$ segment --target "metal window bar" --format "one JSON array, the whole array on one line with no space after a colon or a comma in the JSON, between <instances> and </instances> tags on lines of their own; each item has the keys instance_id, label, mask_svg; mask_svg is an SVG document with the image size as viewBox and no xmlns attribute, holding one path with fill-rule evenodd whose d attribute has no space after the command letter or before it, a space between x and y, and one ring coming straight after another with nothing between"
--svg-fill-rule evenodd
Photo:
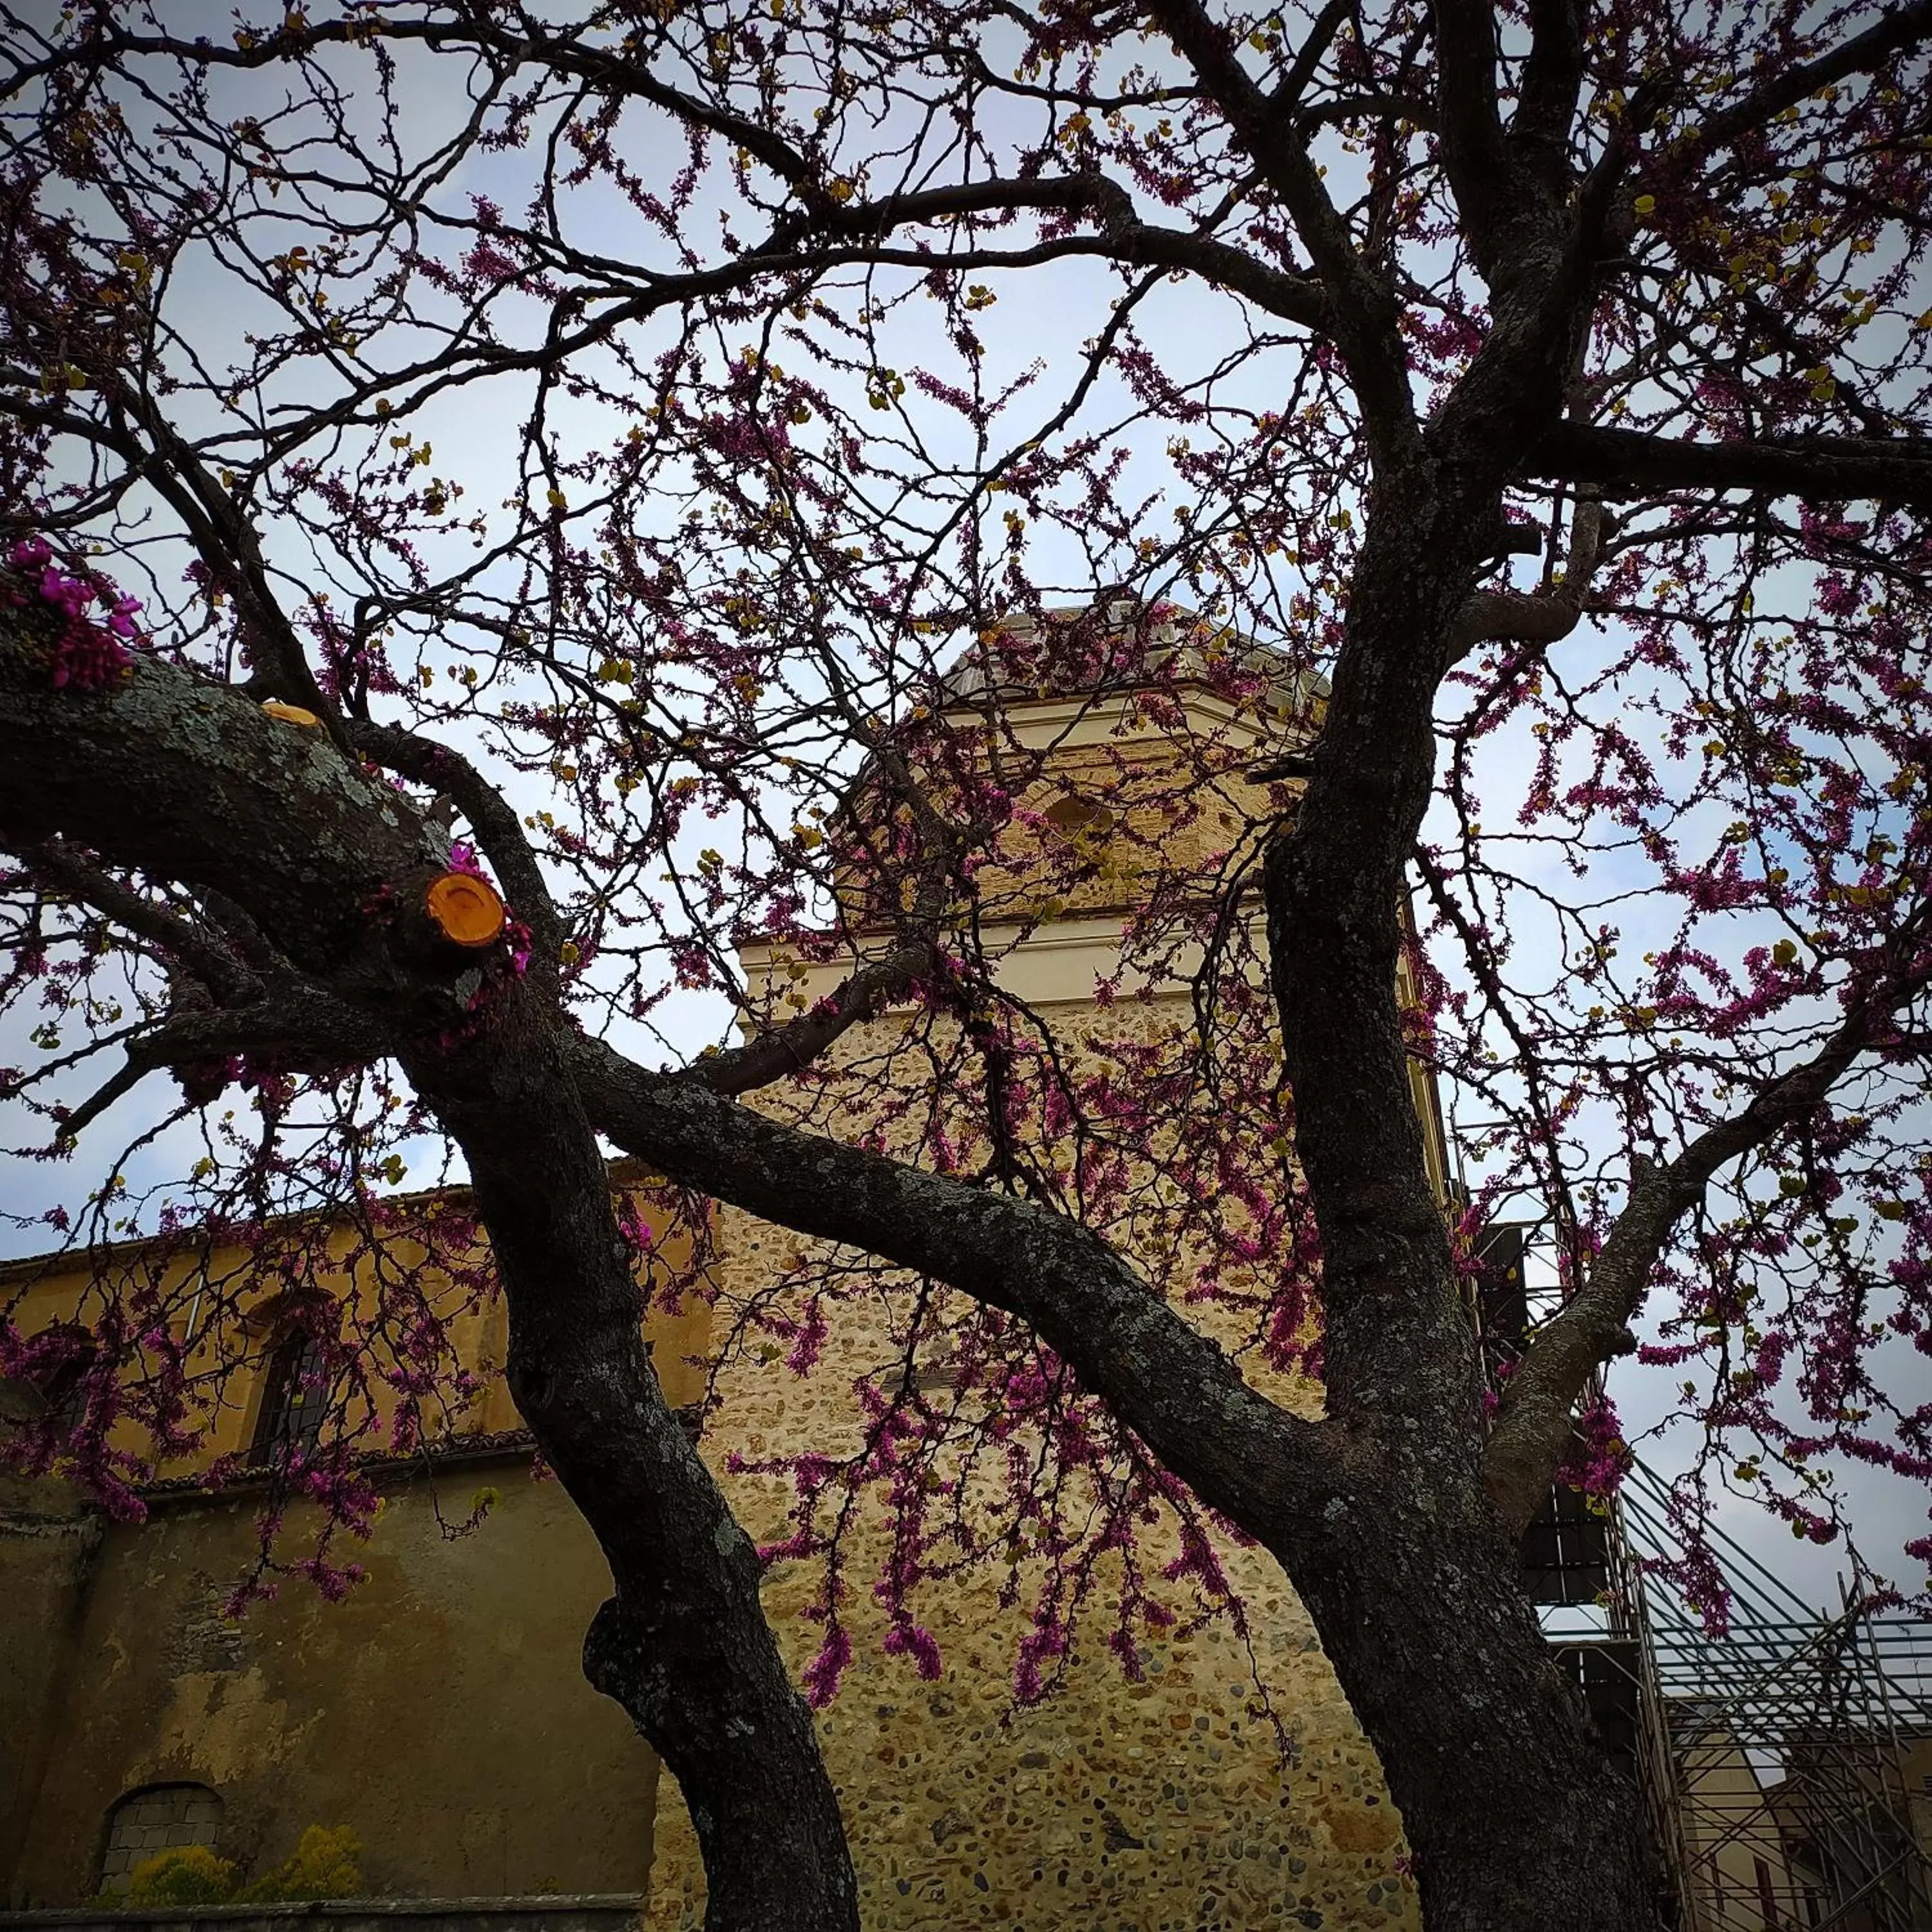
<instances>
[{"instance_id":1,"label":"metal window bar","mask_svg":"<svg viewBox=\"0 0 1932 1932\"><path fill-rule=\"evenodd\" d=\"M252 1441L250 1461L260 1466L311 1451L318 1441L328 1403L320 1347L315 1337L302 1330L286 1334L272 1348L266 1366L262 1396Z\"/></svg>"}]
</instances>

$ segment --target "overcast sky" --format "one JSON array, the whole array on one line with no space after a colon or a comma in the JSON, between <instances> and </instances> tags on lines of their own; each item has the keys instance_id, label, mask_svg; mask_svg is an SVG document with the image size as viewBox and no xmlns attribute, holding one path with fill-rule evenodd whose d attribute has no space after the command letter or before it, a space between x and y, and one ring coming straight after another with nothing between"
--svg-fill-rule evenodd
<instances>
[{"instance_id":1,"label":"overcast sky","mask_svg":"<svg viewBox=\"0 0 1932 1932\"><path fill-rule=\"evenodd\" d=\"M983 320L988 387L1016 380L1036 360L1048 369L1032 413L1042 416L1060 399L1053 380L1102 324L1120 284L1105 268L1078 262L1019 274L986 274L998 302ZM471 502L488 507L524 487L515 472L515 428L523 407L515 382L506 380L484 398L467 391L427 411L412 428L435 445L437 472L462 478ZM1142 335L1178 371L1202 369L1240 345L1244 324L1236 304L1192 282L1163 286L1140 313ZM238 357L255 314L230 278L206 258L184 268L170 297L177 321L209 365ZM102 1159L154 1116L154 1086L120 1103L91 1133L82 1160L63 1170L16 1160L0 1164L0 1207L34 1212L49 1203L50 1179L81 1187L94 1185L89 1157ZM1843 1478L1857 1502L1862 1541L1876 1565L1911 1588L1924 1580L1900 1572L1894 1556L1904 1539L1924 1532L1924 1498L1861 1468ZM1724 1504L1725 1528L1816 1601L1832 1601L1844 1552L1795 1543L1787 1529L1741 1504ZM460 64L404 51L406 136L425 153L457 130L467 109ZM442 206L464 209L470 195L484 195L514 214L527 200L530 156L514 152L468 156L436 190ZM662 248L614 194L599 189L580 194L570 217L578 238L608 254ZM665 1037L649 1049L662 1058L687 1058L729 1028L729 1006L716 994L680 994L660 1015ZM1522 796L1534 751L1526 728L1501 732L1486 743L1481 780L1485 794L1508 801ZM1619 1368L1612 1384L1630 1424L1647 1427L1669 1396L1670 1376ZM1154 490L1172 479L1164 425L1137 430L1126 488ZM923 321L916 311L896 322L893 349L904 367L946 358L936 311ZM130 1174L136 1185L178 1173L199 1145L184 1128L140 1156ZM662 128L638 136L632 162L646 179L666 179L684 160L683 146ZM264 112L277 82L267 76L218 77L215 97L227 111ZM1640 904L1624 916L1626 949L1635 954L1670 936L1670 909ZM1264 409L1288 380L1280 357L1245 371L1229 391ZM1035 556L1036 574L1076 584L1084 564L1071 542L1048 539ZM298 580L313 576L313 562L272 524L262 532L272 559ZM1576 892L1554 851L1523 860L1532 880ZM34 1051L20 1036L28 1020L16 1012L0 1034L0 1062L30 1060ZM1119 384L1101 384L1083 420L1107 422L1122 407ZM1584 661L1615 654L1620 639L1581 634L1564 649ZM1626 884L1614 859L1597 862L1591 889L1607 896ZM0 1251L31 1252L46 1242L20 1232L0 1234ZM922 417L942 450L947 430L941 412ZM606 433L586 408L580 435L594 442ZM526 807L539 802L531 787L512 779L510 788ZM1675 1452L1667 1442L1646 1453L1666 1468ZM1916 1358L1901 1366L1907 1381L1926 1372ZM1632 731L1655 736L1655 726L1633 716ZM1472 1126L1468 1102L1457 1102L1454 1118ZM1170 490L1161 515L1188 493ZM302 224L291 218L290 244L302 237Z\"/></svg>"}]
</instances>

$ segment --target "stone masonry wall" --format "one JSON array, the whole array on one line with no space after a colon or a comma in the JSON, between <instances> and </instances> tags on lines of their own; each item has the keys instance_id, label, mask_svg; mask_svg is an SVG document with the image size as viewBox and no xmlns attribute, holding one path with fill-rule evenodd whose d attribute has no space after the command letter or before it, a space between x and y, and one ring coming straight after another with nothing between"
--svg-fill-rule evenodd
<instances>
[{"instance_id":1,"label":"stone masonry wall","mask_svg":"<svg viewBox=\"0 0 1932 1932\"><path fill-rule=\"evenodd\" d=\"M870 1590L888 1546L883 1509L870 1500L849 1537L843 1611L854 1658L818 1728L846 1816L867 1932L932 1926L1187 1932L1278 1926L1364 1932L1418 1924L1398 1814L1304 1610L1271 1558L1220 1537L1216 1547L1246 1610L1246 1640L1223 1618L1187 1630L1198 1605L1185 1583L1164 1586L1182 1618L1173 1632L1140 1634L1145 1678L1131 1683L1107 1647L1118 1558L1102 1558L1082 1631L1059 1688L1042 1705L1017 1706L1012 1680L1040 1568L1023 1556L1012 1571L998 1561L934 1584L919 1608L944 1657L937 1682L882 1648L890 1625ZM727 1353L701 1447L750 1534L763 1544L787 1533L788 1484L730 1469L731 1461L808 1451L850 1456L862 1432L855 1383L888 1384L904 1366L901 1321L916 1284L883 1274L830 1313L823 1354L808 1375L794 1374L778 1346L748 1345ZM800 1258L823 1256L790 1232L728 1213L718 1226L723 1259L710 1345L716 1351L747 1298L767 1295ZM662 1785L648 1924L654 1932L685 1932L702 1924L704 1886L694 1834L670 1779ZM896 1022L885 1018L841 1043L850 1082L814 1089L814 1127L850 1132L878 1095ZM802 1672L823 1639L811 1616L823 1571L808 1560L774 1564L765 1587L766 1610L795 1672ZM1124 1022L1084 1009L1054 1016L1068 1052L1082 1052ZM1149 1529L1136 1558L1151 1574L1175 1553L1172 1527ZM1319 1394L1249 1364L1276 1396L1312 1409Z\"/></svg>"}]
</instances>

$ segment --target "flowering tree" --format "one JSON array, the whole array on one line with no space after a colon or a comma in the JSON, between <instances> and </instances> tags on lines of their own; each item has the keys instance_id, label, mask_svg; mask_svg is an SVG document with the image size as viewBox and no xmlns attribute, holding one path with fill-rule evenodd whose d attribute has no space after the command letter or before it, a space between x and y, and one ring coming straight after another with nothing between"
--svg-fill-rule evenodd
<instances>
[{"instance_id":1,"label":"flowering tree","mask_svg":"<svg viewBox=\"0 0 1932 1932\"><path fill-rule=\"evenodd\" d=\"M217 40L202 10L165 3L70 8L57 25L8 17L0 834L10 856L5 984L28 1062L5 1078L50 1192L125 1126L75 1241L236 1242L278 1277L317 1278L292 1210L356 1216L377 1235L424 1137L460 1150L494 1280L466 1262L471 1228L416 1226L426 1262L343 1320L319 1288L304 1310L332 1372L406 1442L464 1394L449 1354L448 1290L507 1299L520 1412L610 1560L589 1654L690 1802L718 1926L848 1925L854 1887L836 1804L758 1602L759 1558L665 1405L640 1335L605 1146L913 1286L898 1320L909 1349L947 1332L956 1385L1110 1499L1087 1528L1049 1523L1054 1576L1125 1551L1148 1510L1180 1512L1178 1570L1211 1583L1204 1506L1277 1558L1311 1612L1398 1800L1432 1928L1655 1922L1636 1801L1601 1756L1516 1576L1518 1538L1606 1364L1639 1348L1705 1441L1684 1491L1687 1521L1715 1481L1761 1493L1802 1534L1838 1529L1826 1469L1834 1455L1924 1479L1930 1412L1897 1364L1926 1345L1932 1172L1916 1112L1928 1034L1928 441L1932 8L1589 0L1232 10L1204 0L397 1L238 18ZM0 1328L0 1367L86 1393L17 1436L129 1505L130 1415L172 1454L195 1440L199 1399L158 1276L104 1288L86 1334ZM1195 981L1182 1034L1082 1042L1084 1059L999 977L1000 952L1130 874L1126 964ZM1165 772L1100 771L1070 816L1010 714L1016 692L1210 690L1238 724ZM1466 1310L1466 1242L1512 1192L1546 1203L1564 1257L1562 1310L1489 1396ZM916 1606L943 1584L928 1486L959 1407L876 1391L848 1486L874 1480L901 1514L894 1641L922 1669L942 1668ZM1417 1054L1481 1105L1484 1184L1464 1225L1430 1186L1410 1076ZM880 1066L868 1142L814 1116L813 1084L892 1000L920 1017ZM838 1295L802 1261L784 1307L744 1310L809 1369ZM284 1459L350 1528L356 1424ZM823 998L742 980L747 934L812 971L844 961ZM1063 1648L1068 1592L1050 1585L1018 1688ZM821 1552L832 1472L802 1469L797 1552ZM1589 1408L1588 1480L1613 1480L1621 1450L1600 1406ZM1318 1369L1318 1421L1263 1384L1270 1370ZM809 1688L827 1694L841 1661L834 1621ZM921 1118L937 1071L961 1111Z\"/></svg>"}]
</instances>

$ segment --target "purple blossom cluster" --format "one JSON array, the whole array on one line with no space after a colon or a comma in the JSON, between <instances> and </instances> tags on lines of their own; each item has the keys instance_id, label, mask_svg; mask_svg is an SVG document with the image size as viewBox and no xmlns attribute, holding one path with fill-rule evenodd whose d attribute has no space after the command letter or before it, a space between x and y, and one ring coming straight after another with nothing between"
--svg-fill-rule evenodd
<instances>
[{"instance_id":1,"label":"purple blossom cluster","mask_svg":"<svg viewBox=\"0 0 1932 1932\"><path fill-rule=\"evenodd\" d=\"M56 687L91 692L108 688L130 675L133 660L130 646L138 637L136 616L140 602L120 594L96 578L65 571L54 561L51 548L43 538L31 537L16 542L6 554L8 566L22 581L5 593L17 608L38 605L57 616L59 626L49 651L50 682Z\"/></svg>"}]
</instances>

